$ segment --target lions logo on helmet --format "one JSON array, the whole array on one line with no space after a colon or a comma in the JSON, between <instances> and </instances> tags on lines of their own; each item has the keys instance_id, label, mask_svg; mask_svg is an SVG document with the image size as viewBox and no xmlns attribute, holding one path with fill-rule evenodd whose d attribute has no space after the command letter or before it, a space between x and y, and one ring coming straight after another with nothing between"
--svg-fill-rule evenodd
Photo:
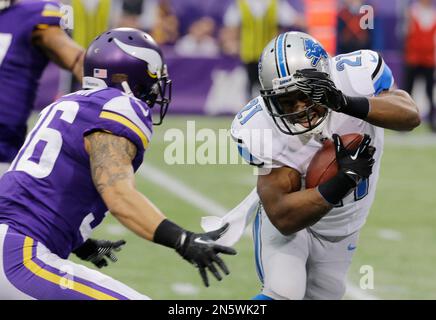
<instances>
[{"instance_id":1,"label":"lions logo on helmet","mask_svg":"<svg viewBox=\"0 0 436 320\"><path fill-rule=\"evenodd\" d=\"M328 57L327 53L321 45L311 39L307 38L308 39L304 39L304 44L306 52L306 57L312 60L312 66L315 68L320 61L322 57L323 58L327 59Z\"/></svg>"},{"instance_id":2,"label":"lions logo on helmet","mask_svg":"<svg viewBox=\"0 0 436 320\"><path fill-rule=\"evenodd\" d=\"M306 79L297 71L304 69L311 69L324 72L329 74L329 56L320 43L308 34L301 32L287 32L276 37L266 46L259 61L259 78L262 88L260 92L270 115L281 132L292 135L317 133L321 131L329 114L329 109L319 103L321 94L320 90L310 91L304 87Z\"/></svg>"}]
</instances>

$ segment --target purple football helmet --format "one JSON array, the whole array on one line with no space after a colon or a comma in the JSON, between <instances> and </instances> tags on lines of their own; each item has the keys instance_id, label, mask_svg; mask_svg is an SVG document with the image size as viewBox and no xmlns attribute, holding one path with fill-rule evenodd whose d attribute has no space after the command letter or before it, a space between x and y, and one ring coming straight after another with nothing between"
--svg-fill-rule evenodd
<instances>
[{"instance_id":1,"label":"purple football helmet","mask_svg":"<svg viewBox=\"0 0 436 320\"><path fill-rule=\"evenodd\" d=\"M152 37L148 34L139 30L131 28L118 28L107 31L96 37L87 49L84 61L84 69L83 88L115 87L144 101L152 108L156 104L160 106L159 115L159 120L153 123L157 125L161 124L166 113L171 99L171 81L168 77L167 67L164 61L162 53L159 47Z\"/></svg>"}]
</instances>

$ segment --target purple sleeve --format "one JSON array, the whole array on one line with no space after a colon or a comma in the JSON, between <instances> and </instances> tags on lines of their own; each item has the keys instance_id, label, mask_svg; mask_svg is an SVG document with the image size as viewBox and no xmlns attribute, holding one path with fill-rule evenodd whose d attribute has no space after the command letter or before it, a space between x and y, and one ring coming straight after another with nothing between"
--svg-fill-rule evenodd
<instances>
[{"instance_id":1,"label":"purple sleeve","mask_svg":"<svg viewBox=\"0 0 436 320\"><path fill-rule=\"evenodd\" d=\"M126 138L130 141L136 146L137 150L137 155L144 153L147 146L143 142L141 138L131 129L127 127L116 121L108 119L100 119L97 123L93 124L84 131L84 136L85 136L95 131L103 131L114 134L114 135Z\"/></svg>"},{"instance_id":2,"label":"purple sleeve","mask_svg":"<svg viewBox=\"0 0 436 320\"><path fill-rule=\"evenodd\" d=\"M117 136L123 137L127 139L134 144L137 150L136 155L132 162L132 164L135 170L142 164L146 146L144 147L143 141L139 138L137 134L130 129L115 121L107 119L102 119L97 123L93 124L91 127L87 128L84 132L84 136L96 131L102 131L110 133Z\"/></svg>"},{"instance_id":3,"label":"purple sleeve","mask_svg":"<svg viewBox=\"0 0 436 320\"><path fill-rule=\"evenodd\" d=\"M84 131L84 136L94 131L106 131L118 136L124 137L133 143L137 149L137 155L133 163L139 165L142 161L143 155L151 139L152 133L152 122L151 115L147 107L127 97L120 96L110 100L104 105L98 115L98 119Z\"/></svg>"},{"instance_id":4,"label":"purple sleeve","mask_svg":"<svg viewBox=\"0 0 436 320\"><path fill-rule=\"evenodd\" d=\"M49 26L60 26L60 22L62 15L59 3L52 1L41 1L38 6L35 7L36 12L36 16L34 21L35 27L40 28L45 28Z\"/></svg>"}]
</instances>

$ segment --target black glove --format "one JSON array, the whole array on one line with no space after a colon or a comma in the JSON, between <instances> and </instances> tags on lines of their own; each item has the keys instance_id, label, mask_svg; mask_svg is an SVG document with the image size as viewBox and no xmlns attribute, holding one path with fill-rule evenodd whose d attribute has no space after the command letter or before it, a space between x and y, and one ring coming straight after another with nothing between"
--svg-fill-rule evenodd
<instances>
[{"instance_id":1,"label":"black glove","mask_svg":"<svg viewBox=\"0 0 436 320\"><path fill-rule=\"evenodd\" d=\"M319 104L323 104L323 101L327 84L322 82L331 82L328 74L314 69L303 69L297 70L294 75L296 86L299 90L303 92L314 102Z\"/></svg>"},{"instance_id":2,"label":"black glove","mask_svg":"<svg viewBox=\"0 0 436 320\"><path fill-rule=\"evenodd\" d=\"M333 134L333 141L335 146L336 158L339 168L338 174L331 179L319 185L318 190L325 200L331 204L336 205L352 190L358 185L361 180L370 176L374 162L373 156L375 152L375 148L369 145L371 139L366 133L362 141L355 151L349 152L343 145L341 138L337 134Z\"/></svg>"},{"instance_id":3,"label":"black glove","mask_svg":"<svg viewBox=\"0 0 436 320\"><path fill-rule=\"evenodd\" d=\"M344 94L336 86L330 78L329 74L313 69L302 69L296 71L295 76L297 78L296 85L299 89L307 94L313 101L334 111L344 113L357 118L366 119L367 116L370 110L369 102L367 98L363 97L351 97Z\"/></svg>"},{"instance_id":4,"label":"black glove","mask_svg":"<svg viewBox=\"0 0 436 320\"><path fill-rule=\"evenodd\" d=\"M96 267L101 268L109 265L106 258L109 258L112 262L116 262L118 260L114 253L114 252L118 252L121 250L122 246L126 244L125 240L121 240L114 242L103 240L88 239L79 247L73 251L81 260L92 262Z\"/></svg>"},{"instance_id":5,"label":"black glove","mask_svg":"<svg viewBox=\"0 0 436 320\"><path fill-rule=\"evenodd\" d=\"M218 265L225 274L228 275L229 271L222 259L218 255L219 253L231 255L235 255L236 251L232 248L216 244L214 241L218 240L227 230L229 226L228 222L227 224L217 230L206 233L201 233L197 234L187 231L180 238L176 248L176 250L183 258L191 263L198 268L201 276L206 287L208 287L209 283L206 270L208 269L215 277L217 280L222 281L222 276L214 264Z\"/></svg>"},{"instance_id":6,"label":"black glove","mask_svg":"<svg viewBox=\"0 0 436 320\"><path fill-rule=\"evenodd\" d=\"M219 229L206 233L193 233L184 229L166 218L157 228L155 232L153 241L162 245L173 248L186 260L198 268L201 276L206 287L208 287L209 283L206 270L208 270L220 281L222 277L215 265L216 264L220 267L224 274L228 275L229 271L222 259L217 255L220 253L224 254L235 255L236 251L232 248L216 244L214 241L218 240L227 230L229 226L228 223Z\"/></svg>"},{"instance_id":7,"label":"black glove","mask_svg":"<svg viewBox=\"0 0 436 320\"><path fill-rule=\"evenodd\" d=\"M339 170L346 174L353 182L355 187L362 179L367 178L371 175L374 162L373 156L375 152L375 147L369 145L371 141L369 135L365 134L363 140L354 152L349 152L343 145L343 143L339 135L333 134L332 138L335 146L336 155L336 159L338 163Z\"/></svg>"}]
</instances>

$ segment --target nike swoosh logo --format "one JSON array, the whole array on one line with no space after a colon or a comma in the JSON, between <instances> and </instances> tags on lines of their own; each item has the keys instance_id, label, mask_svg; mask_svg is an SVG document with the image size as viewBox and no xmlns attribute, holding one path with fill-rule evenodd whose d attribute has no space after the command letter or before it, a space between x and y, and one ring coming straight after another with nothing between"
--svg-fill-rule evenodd
<instances>
[{"instance_id":1,"label":"nike swoosh logo","mask_svg":"<svg viewBox=\"0 0 436 320\"><path fill-rule=\"evenodd\" d=\"M197 239L194 239L194 242L201 244L208 244L211 242L209 241L205 241L199 238L195 238Z\"/></svg>"},{"instance_id":2,"label":"nike swoosh logo","mask_svg":"<svg viewBox=\"0 0 436 320\"><path fill-rule=\"evenodd\" d=\"M137 47L126 44L115 38L114 41L117 46L123 51L129 55L135 57L148 63L148 69L151 74L156 75L158 71L162 70L163 63L162 58L158 52L149 48Z\"/></svg>"},{"instance_id":3,"label":"nike swoosh logo","mask_svg":"<svg viewBox=\"0 0 436 320\"><path fill-rule=\"evenodd\" d=\"M356 249L358 247L351 245L353 244L349 244L347 248L349 251L352 251Z\"/></svg>"},{"instance_id":4,"label":"nike swoosh logo","mask_svg":"<svg viewBox=\"0 0 436 320\"><path fill-rule=\"evenodd\" d=\"M149 113L150 110L145 108L137 101L135 101L138 106L140 109L142 113L145 117L148 117Z\"/></svg>"},{"instance_id":5,"label":"nike swoosh logo","mask_svg":"<svg viewBox=\"0 0 436 320\"><path fill-rule=\"evenodd\" d=\"M354 155L350 155L350 157L352 160L356 160L358 155L360 151L360 148L358 148L355 153Z\"/></svg>"}]
</instances>

